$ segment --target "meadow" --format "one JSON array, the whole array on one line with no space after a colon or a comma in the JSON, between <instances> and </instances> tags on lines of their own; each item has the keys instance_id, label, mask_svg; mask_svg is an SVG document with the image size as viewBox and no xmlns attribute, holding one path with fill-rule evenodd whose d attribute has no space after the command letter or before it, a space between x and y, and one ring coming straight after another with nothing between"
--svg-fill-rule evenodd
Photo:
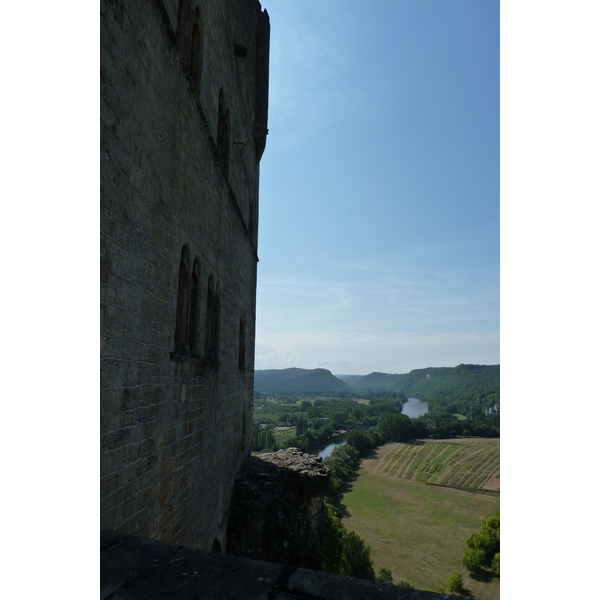
<instances>
[{"instance_id":1,"label":"meadow","mask_svg":"<svg viewBox=\"0 0 600 600\"><path fill-rule=\"evenodd\" d=\"M449 575L459 571L463 576L465 587L473 597L485 600L499 600L499 579L472 579L462 564L462 558L467 548L466 539L478 529L482 522L500 510L499 439L466 438L462 439L418 441L414 443L391 443L381 447L363 459L357 478L350 484L342 499L343 523L348 529L356 532L369 545L376 573L382 567L390 568L395 582L406 580L419 589L441 591Z\"/></svg>"}]
</instances>

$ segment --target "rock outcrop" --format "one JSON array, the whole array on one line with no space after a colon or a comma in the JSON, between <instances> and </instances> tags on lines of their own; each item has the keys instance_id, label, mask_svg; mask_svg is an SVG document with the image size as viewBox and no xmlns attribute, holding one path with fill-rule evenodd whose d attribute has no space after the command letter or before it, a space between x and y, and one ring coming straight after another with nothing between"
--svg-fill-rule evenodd
<instances>
[{"instance_id":1,"label":"rock outcrop","mask_svg":"<svg viewBox=\"0 0 600 600\"><path fill-rule=\"evenodd\" d=\"M325 511L323 500L331 472L323 465L321 458L309 455L296 448L289 448L277 452L251 457L245 470L236 478L230 510L227 531L226 552L231 555L281 563L285 565L320 570L324 569L324 537Z\"/></svg>"}]
</instances>

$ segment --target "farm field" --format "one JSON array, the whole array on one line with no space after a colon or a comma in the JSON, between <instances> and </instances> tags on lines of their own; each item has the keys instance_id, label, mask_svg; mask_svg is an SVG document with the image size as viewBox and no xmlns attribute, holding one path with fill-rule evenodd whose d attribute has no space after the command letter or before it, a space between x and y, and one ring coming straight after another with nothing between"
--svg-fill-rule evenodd
<instances>
[{"instance_id":1,"label":"farm field","mask_svg":"<svg viewBox=\"0 0 600 600\"><path fill-rule=\"evenodd\" d=\"M374 456L363 460L363 465L366 470L383 474L389 477L411 480L429 484L454 487L458 489L479 490L484 493L489 492L500 492L500 439L464 438L463 439L418 441L412 444L400 443L391 443L379 448Z\"/></svg>"},{"instance_id":2,"label":"farm field","mask_svg":"<svg viewBox=\"0 0 600 600\"><path fill-rule=\"evenodd\" d=\"M441 591L448 576L458 571L463 575L464 585L473 597L485 600L499 600L499 580L480 581L472 579L462 564L462 558L467 548L466 539L478 529L482 522L500 510L499 485L499 439L464 438L449 440L426 440L410 444L390 443L378 449L362 461L358 476L341 499L345 526L354 531L369 545L376 573L382 567L390 568L395 582L406 580L419 589Z\"/></svg>"}]
</instances>

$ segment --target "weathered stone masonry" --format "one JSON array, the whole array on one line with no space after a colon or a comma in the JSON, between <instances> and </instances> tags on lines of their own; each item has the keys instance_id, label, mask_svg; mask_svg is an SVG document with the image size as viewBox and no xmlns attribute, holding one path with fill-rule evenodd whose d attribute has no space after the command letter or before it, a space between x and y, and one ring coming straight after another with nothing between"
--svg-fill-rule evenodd
<instances>
[{"instance_id":1,"label":"weathered stone masonry","mask_svg":"<svg viewBox=\"0 0 600 600\"><path fill-rule=\"evenodd\" d=\"M224 551L227 515L234 479L250 452L254 357L259 162L266 144L268 99L269 18L257 0L101 0L101 527L205 549L220 545Z\"/></svg>"}]
</instances>

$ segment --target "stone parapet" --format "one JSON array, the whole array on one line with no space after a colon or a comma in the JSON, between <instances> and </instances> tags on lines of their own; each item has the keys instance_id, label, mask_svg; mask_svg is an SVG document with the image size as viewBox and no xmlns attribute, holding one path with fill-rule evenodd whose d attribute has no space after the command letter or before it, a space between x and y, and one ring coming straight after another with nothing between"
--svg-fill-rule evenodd
<instances>
[{"instance_id":1,"label":"stone parapet","mask_svg":"<svg viewBox=\"0 0 600 600\"><path fill-rule=\"evenodd\" d=\"M326 600L363 600L373 598L380 600L433 600L450 599L449 595L410 589L299 568L288 567L278 564L198 550L111 531L101 531L100 584L100 600L198 600L293 600L297 599Z\"/></svg>"},{"instance_id":2,"label":"stone parapet","mask_svg":"<svg viewBox=\"0 0 600 600\"><path fill-rule=\"evenodd\" d=\"M323 464L321 458L306 454L294 447L276 452L251 457L246 468L236 479L229 514L226 549L228 554L320 570L323 568L325 552L323 530L326 516L323 500L331 473Z\"/></svg>"}]
</instances>

